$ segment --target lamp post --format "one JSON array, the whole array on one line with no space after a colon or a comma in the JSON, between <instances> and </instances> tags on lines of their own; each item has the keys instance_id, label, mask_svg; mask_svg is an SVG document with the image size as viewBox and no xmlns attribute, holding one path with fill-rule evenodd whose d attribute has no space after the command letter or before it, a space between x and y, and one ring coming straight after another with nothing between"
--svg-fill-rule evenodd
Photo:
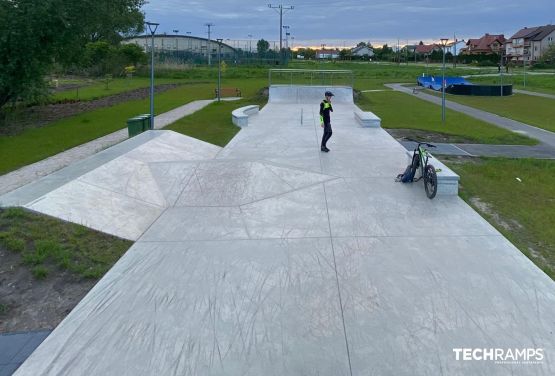
<instances>
[{"instance_id":1,"label":"lamp post","mask_svg":"<svg viewBox=\"0 0 555 376\"><path fill-rule=\"evenodd\" d=\"M151 34L151 65L150 100L150 129L154 129L154 36L159 25L159 23L147 22L146 23Z\"/></svg>"},{"instance_id":2,"label":"lamp post","mask_svg":"<svg viewBox=\"0 0 555 376\"><path fill-rule=\"evenodd\" d=\"M524 47L523 48L523 84L524 90L526 87L526 57Z\"/></svg>"},{"instance_id":3,"label":"lamp post","mask_svg":"<svg viewBox=\"0 0 555 376\"><path fill-rule=\"evenodd\" d=\"M500 53L500 71L499 69L500 77L500 95L502 98L503 94L503 56L503 52L501 48Z\"/></svg>"},{"instance_id":4,"label":"lamp post","mask_svg":"<svg viewBox=\"0 0 555 376\"><path fill-rule=\"evenodd\" d=\"M442 123L445 124L445 94L446 85L445 84L445 59L446 53L445 51L448 40L448 38L442 38L441 40L441 44L443 48L443 56L442 77Z\"/></svg>"},{"instance_id":5,"label":"lamp post","mask_svg":"<svg viewBox=\"0 0 555 376\"><path fill-rule=\"evenodd\" d=\"M223 40L224 39L217 39L218 45L218 102L222 101L221 100L221 44Z\"/></svg>"}]
</instances>

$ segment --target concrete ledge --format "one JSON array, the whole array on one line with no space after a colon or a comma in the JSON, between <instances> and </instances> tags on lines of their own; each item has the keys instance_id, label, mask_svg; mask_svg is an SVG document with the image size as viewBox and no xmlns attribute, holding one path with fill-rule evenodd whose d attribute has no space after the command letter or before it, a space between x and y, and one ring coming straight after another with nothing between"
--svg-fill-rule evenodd
<instances>
[{"instance_id":1,"label":"concrete ledge","mask_svg":"<svg viewBox=\"0 0 555 376\"><path fill-rule=\"evenodd\" d=\"M371 112L366 112L359 110L355 110L354 114L356 120L362 127L379 128L381 127L381 119L373 113Z\"/></svg>"},{"instance_id":2,"label":"concrete ledge","mask_svg":"<svg viewBox=\"0 0 555 376\"><path fill-rule=\"evenodd\" d=\"M430 154L430 160L427 162L432 165L433 165L436 170L438 182L438 187L437 196L445 196L458 195L458 185L460 177L453 171L437 159ZM407 158L409 165L412 161L413 151L406 151Z\"/></svg>"},{"instance_id":3,"label":"concrete ledge","mask_svg":"<svg viewBox=\"0 0 555 376\"><path fill-rule=\"evenodd\" d=\"M232 122L237 126L242 128L248 126L248 117L259 113L259 105L250 105L243 107L237 109L232 112Z\"/></svg>"}]
</instances>

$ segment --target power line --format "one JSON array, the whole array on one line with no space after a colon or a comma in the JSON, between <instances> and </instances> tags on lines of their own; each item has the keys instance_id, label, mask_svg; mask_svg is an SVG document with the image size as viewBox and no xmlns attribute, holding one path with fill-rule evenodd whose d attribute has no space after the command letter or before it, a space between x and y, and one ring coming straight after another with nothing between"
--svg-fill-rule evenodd
<instances>
[{"instance_id":1,"label":"power line","mask_svg":"<svg viewBox=\"0 0 555 376\"><path fill-rule=\"evenodd\" d=\"M280 54L282 50L283 36L283 15L285 9L285 11L289 10L293 10L295 6L283 6L282 4L274 6L275 5L269 4L268 3L268 7L277 11L280 16Z\"/></svg>"}]
</instances>

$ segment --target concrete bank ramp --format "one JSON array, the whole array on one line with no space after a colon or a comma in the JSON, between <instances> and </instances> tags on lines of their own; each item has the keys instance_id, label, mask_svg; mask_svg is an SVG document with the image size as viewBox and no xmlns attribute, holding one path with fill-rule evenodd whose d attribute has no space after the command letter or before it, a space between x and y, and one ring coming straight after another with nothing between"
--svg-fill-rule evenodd
<instances>
[{"instance_id":1,"label":"concrete bank ramp","mask_svg":"<svg viewBox=\"0 0 555 376\"><path fill-rule=\"evenodd\" d=\"M310 103L270 103L222 149L201 143L174 140L173 136L126 155L126 160L80 180L69 198L62 200L64 191L48 198L50 204L35 203L32 207L81 206L84 202L73 199L81 187L97 185L98 209L107 219L148 216L122 205L109 191L125 192L126 199L136 203L136 197L162 212L116 264L16 372L16 376L84 375L89 376L298 376L425 376L523 376L555 375L555 283L458 196L426 197L421 181L412 185L396 183L393 177L407 166L406 150L382 128L362 128L354 119L355 104L337 102L348 100L349 89L331 88L337 96L332 117L333 135L328 144L331 153L321 152L318 104L326 88L277 88L272 89L273 100L310 100ZM535 364L473 360L457 359L453 349L518 349L542 349L544 357ZM137 160L132 170L129 159Z\"/></svg>"},{"instance_id":2,"label":"concrete bank ramp","mask_svg":"<svg viewBox=\"0 0 555 376\"><path fill-rule=\"evenodd\" d=\"M165 210L177 200L183 189L182 185L191 177L199 160L211 160L222 148L172 131L149 131L126 141L116 146L0 197L0 206L23 206L31 210L85 226L129 240L137 240Z\"/></svg>"},{"instance_id":3,"label":"concrete bank ramp","mask_svg":"<svg viewBox=\"0 0 555 376\"><path fill-rule=\"evenodd\" d=\"M324 98L324 94L326 91L330 91L334 94L333 101L334 103L353 104L353 91L352 87L342 86L325 86L275 85L269 87L269 103L296 103L300 104L305 103L319 103Z\"/></svg>"}]
</instances>

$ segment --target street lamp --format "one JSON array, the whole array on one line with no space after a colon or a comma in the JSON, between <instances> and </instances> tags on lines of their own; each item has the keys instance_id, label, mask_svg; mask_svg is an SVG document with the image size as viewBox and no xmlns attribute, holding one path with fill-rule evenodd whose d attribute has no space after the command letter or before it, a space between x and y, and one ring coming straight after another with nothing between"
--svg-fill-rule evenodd
<instances>
[{"instance_id":1,"label":"street lamp","mask_svg":"<svg viewBox=\"0 0 555 376\"><path fill-rule=\"evenodd\" d=\"M159 23L147 22L146 23L151 34L151 71L150 94L150 129L154 129L154 36L159 25Z\"/></svg>"},{"instance_id":2,"label":"street lamp","mask_svg":"<svg viewBox=\"0 0 555 376\"><path fill-rule=\"evenodd\" d=\"M447 38L442 38L441 40L441 44L443 48L443 57L442 78L442 123L445 124L445 93L446 86L445 83L445 59L446 53L445 51L447 43L449 39Z\"/></svg>"},{"instance_id":3,"label":"street lamp","mask_svg":"<svg viewBox=\"0 0 555 376\"><path fill-rule=\"evenodd\" d=\"M524 90L526 87L526 52L523 46L523 84ZM523 43L524 45L524 42Z\"/></svg>"},{"instance_id":4,"label":"street lamp","mask_svg":"<svg viewBox=\"0 0 555 376\"><path fill-rule=\"evenodd\" d=\"M221 44L223 40L223 39L219 38L221 39L217 39L218 45L218 102L222 101L221 100Z\"/></svg>"}]
</instances>

